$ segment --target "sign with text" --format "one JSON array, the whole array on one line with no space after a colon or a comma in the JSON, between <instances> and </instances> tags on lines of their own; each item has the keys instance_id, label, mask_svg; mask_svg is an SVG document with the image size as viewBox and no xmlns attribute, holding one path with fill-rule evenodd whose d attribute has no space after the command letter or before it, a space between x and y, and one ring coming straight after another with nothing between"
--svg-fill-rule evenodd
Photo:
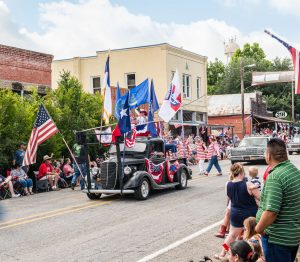
<instances>
[{"instance_id":1,"label":"sign with text","mask_svg":"<svg viewBox=\"0 0 300 262\"><path fill-rule=\"evenodd\" d=\"M287 112L283 111L278 111L280 112L276 112L275 117L280 118L282 119L287 117L288 113L287 115Z\"/></svg>"}]
</instances>

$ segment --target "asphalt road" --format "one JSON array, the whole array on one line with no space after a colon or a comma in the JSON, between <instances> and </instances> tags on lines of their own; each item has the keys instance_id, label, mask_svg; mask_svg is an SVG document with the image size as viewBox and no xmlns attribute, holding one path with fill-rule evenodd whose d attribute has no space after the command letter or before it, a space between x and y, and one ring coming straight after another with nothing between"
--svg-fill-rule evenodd
<instances>
[{"instance_id":1,"label":"asphalt road","mask_svg":"<svg viewBox=\"0 0 300 262\"><path fill-rule=\"evenodd\" d=\"M216 223L222 219L226 205L225 186L230 165L229 161L220 161L224 173L223 177L216 177L216 169L208 177L198 176L197 167L194 167L193 179L185 191L169 190L154 192L147 201L138 202L131 196L122 197L116 196L105 197L97 201L91 201L82 193L78 189L74 191L66 189L55 192L43 193L32 196L6 200L0 202L2 215L0 223L0 261L140 261L147 261L147 258L152 257L152 261L198 261L205 255L212 256L219 251L222 241L212 236L218 227ZM300 167L300 156L293 155L291 159L296 165ZM259 165L259 169L261 178L266 166ZM208 228L214 223L214 227ZM192 235L190 239L185 238Z\"/></svg>"}]
</instances>

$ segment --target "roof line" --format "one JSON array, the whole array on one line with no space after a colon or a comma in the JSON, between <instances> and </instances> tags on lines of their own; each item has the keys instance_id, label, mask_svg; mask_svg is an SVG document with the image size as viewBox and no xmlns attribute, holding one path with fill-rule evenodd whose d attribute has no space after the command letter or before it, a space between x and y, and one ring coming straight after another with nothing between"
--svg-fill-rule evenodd
<instances>
[{"instance_id":1,"label":"roof line","mask_svg":"<svg viewBox=\"0 0 300 262\"><path fill-rule=\"evenodd\" d=\"M11 48L22 51L25 51L33 53L47 56L51 56L53 58L55 57L51 54L41 52L37 51L35 51L27 49L17 47L13 46L3 45L5 44L0 44L0 46Z\"/></svg>"},{"instance_id":2,"label":"roof line","mask_svg":"<svg viewBox=\"0 0 300 262\"><path fill-rule=\"evenodd\" d=\"M207 58L207 56L204 56L194 52L181 48L165 42L165 43L154 44L148 45L137 46L124 48L111 49L110 51L117 51L128 50L142 48L154 47L166 45L173 48L189 53L194 55L199 56L203 58ZM105 53L109 51L109 49L105 50L96 51L96 53Z\"/></svg>"}]
</instances>

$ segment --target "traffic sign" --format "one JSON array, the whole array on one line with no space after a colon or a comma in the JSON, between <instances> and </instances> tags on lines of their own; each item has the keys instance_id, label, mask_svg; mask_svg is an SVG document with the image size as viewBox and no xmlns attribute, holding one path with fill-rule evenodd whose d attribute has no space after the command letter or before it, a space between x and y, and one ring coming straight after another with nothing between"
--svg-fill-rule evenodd
<instances>
[{"instance_id":1,"label":"traffic sign","mask_svg":"<svg viewBox=\"0 0 300 262\"><path fill-rule=\"evenodd\" d=\"M287 112L283 111L280 111L276 113L275 116L275 117L280 118L282 119L287 117L288 113L287 115Z\"/></svg>"}]
</instances>

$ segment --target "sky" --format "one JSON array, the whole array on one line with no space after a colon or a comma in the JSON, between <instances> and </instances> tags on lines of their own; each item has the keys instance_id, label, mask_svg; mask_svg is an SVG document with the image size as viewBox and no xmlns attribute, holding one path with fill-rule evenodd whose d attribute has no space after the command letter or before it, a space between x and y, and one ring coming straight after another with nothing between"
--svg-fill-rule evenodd
<instances>
[{"instance_id":1,"label":"sky","mask_svg":"<svg viewBox=\"0 0 300 262\"><path fill-rule=\"evenodd\" d=\"M264 33L264 28L269 30L297 48L300 48L300 35L297 30L300 25L300 0L169 0L0 0L0 43L42 52L53 54L56 60L78 56L94 56L96 51L162 43L166 42L179 47L207 56L210 61L218 58L225 61L224 50L224 42L235 36L240 47L248 43L258 42L266 53L269 60L278 57L289 57L289 52L276 41Z\"/></svg>"}]
</instances>

